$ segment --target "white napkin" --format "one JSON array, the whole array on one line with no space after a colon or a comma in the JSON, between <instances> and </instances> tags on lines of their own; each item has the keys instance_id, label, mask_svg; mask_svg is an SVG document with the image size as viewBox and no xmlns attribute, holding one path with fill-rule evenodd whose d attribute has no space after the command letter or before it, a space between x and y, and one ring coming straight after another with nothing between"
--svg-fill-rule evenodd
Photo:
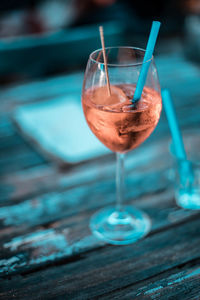
<instances>
[{"instance_id":1,"label":"white napkin","mask_svg":"<svg viewBox=\"0 0 200 300\"><path fill-rule=\"evenodd\" d=\"M57 99L22 106L16 109L14 114L14 118L23 133L34 141L46 151L51 154L66 162L75 163L102 155L110 151L98 141L89 128L86 122L82 111L80 95L68 95L68 96Z\"/></svg>"}]
</instances>

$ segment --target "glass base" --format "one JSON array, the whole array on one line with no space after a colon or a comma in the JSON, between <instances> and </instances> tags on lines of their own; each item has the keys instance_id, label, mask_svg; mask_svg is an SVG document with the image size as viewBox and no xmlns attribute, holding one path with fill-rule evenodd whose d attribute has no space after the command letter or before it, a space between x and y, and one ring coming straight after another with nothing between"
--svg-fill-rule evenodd
<instances>
[{"instance_id":1,"label":"glass base","mask_svg":"<svg viewBox=\"0 0 200 300\"><path fill-rule=\"evenodd\" d=\"M177 205L183 208L187 209L196 210L200 210L200 190L198 189L192 189L190 190L180 190L176 192L175 196Z\"/></svg>"},{"instance_id":2,"label":"glass base","mask_svg":"<svg viewBox=\"0 0 200 300\"><path fill-rule=\"evenodd\" d=\"M115 207L108 207L103 209L99 211L93 215L90 221L90 228L94 235L95 235L100 239L105 241L108 243L116 245L123 245L133 243L145 236L150 230L151 226L151 222L149 218L146 214L141 211L130 206L126 206L128 207L124 207L122 212L117 212Z\"/></svg>"}]
</instances>

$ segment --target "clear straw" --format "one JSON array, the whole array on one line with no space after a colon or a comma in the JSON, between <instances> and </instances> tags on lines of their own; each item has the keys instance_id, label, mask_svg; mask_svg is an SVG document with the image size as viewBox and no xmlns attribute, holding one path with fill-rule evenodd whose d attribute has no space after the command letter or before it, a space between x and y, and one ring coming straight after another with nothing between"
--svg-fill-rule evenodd
<instances>
[{"instance_id":1,"label":"clear straw","mask_svg":"<svg viewBox=\"0 0 200 300\"><path fill-rule=\"evenodd\" d=\"M183 141L179 127L175 111L173 103L169 90L165 89L163 90L162 91L162 97L163 103L167 118L171 134L173 142L175 154L178 159L183 160L187 160L186 152L184 146Z\"/></svg>"},{"instance_id":2,"label":"clear straw","mask_svg":"<svg viewBox=\"0 0 200 300\"><path fill-rule=\"evenodd\" d=\"M132 102L134 103L138 101L141 97L144 86L146 79L151 60L154 50L155 45L159 31L161 23L158 21L153 21L150 34L149 37L146 50L145 53L141 70L137 83L136 88Z\"/></svg>"}]
</instances>

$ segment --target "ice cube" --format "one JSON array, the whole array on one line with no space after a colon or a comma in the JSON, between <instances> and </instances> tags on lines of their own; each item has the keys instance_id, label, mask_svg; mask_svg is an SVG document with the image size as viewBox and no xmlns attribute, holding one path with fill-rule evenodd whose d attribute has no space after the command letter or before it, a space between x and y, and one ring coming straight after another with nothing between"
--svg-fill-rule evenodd
<instances>
[{"instance_id":1,"label":"ice cube","mask_svg":"<svg viewBox=\"0 0 200 300\"><path fill-rule=\"evenodd\" d=\"M124 103L127 99L126 95L123 91L123 90L118 87L112 85L111 88L111 94L109 97L107 86L100 87L93 90L92 97L92 102L98 105L103 105L107 106L114 105L121 103Z\"/></svg>"}]
</instances>

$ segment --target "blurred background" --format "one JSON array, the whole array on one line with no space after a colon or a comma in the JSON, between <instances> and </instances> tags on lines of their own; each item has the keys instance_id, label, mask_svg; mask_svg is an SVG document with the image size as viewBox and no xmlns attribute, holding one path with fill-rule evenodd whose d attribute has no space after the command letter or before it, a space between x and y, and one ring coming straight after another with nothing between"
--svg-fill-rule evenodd
<instances>
[{"instance_id":1,"label":"blurred background","mask_svg":"<svg viewBox=\"0 0 200 300\"><path fill-rule=\"evenodd\" d=\"M54 75L80 70L84 70L89 53L95 49L101 47L98 30L98 25L104 25L105 41L107 46L116 45L125 45L145 47L152 21L157 20L162 22L161 28L155 54L159 53L177 52L181 47L188 58L198 62L200 58L200 0L170 0L166 1L154 0L83 0L0 0L0 85L6 85L15 82L22 82L36 78L42 78Z\"/></svg>"},{"instance_id":2,"label":"blurred background","mask_svg":"<svg viewBox=\"0 0 200 300\"><path fill-rule=\"evenodd\" d=\"M153 20L158 20L162 23L154 53L156 57L156 61L161 87L171 89L181 128L199 126L199 106L200 78L199 74L200 50L200 0L170 0L166 1L154 0L30 0L0 0L0 151L0 174L33 166L43 163L55 162L61 166L65 164L87 161L106 153L106 149L90 132L83 116L80 99L84 73L89 54L96 49L101 48L98 25L103 25L106 46L116 46L123 45L145 48ZM161 119L155 131L147 142L158 141L164 134L169 134L168 126L163 112Z\"/></svg>"}]
</instances>

